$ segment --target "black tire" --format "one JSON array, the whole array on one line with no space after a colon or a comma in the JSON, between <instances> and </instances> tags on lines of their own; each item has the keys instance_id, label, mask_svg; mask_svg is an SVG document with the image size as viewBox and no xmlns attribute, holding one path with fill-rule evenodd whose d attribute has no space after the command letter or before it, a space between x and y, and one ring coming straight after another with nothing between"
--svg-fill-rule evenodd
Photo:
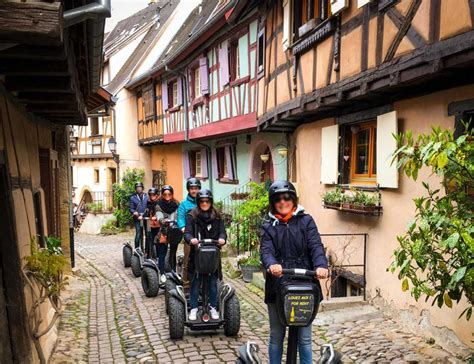
<instances>
[{"instance_id":1,"label":"black tire","mask_svg":"<svg viewBox=\"0 0 474 364\"><path fill-rule=\"evenodd\" d=\"M153 269L148 267L145 267L141 272L141 279L142 287L146 296L149 297L156 297L158 294L160 282L159 281L159 276L157 272Z\"/></svg>"},{"instance_id":2,"label":"black tire","mask_svg":"<svg viewBox=\"0 0 474 364\"><path fill-rule=\"evenodd\" d=\"M236 336L240 329L240 306L238 298L235 294L226 301L224 309L224 332L226 336Z\"/></svg>"},{"instance_id":3,"label":"black tire","mask_svg":"<svg viewBox=\"0 0 474 364\"><path fill-rule=\"evenodd\" d=\"M165 285L165 302L166 314L169 315L169 300L170 296L169 293L172 289L176 288L176 283L170 279L167 279Z\"/></svg>"},{"instance_id":4,"label":"black tire","mask_svg":"<svg viewBox=\"0 0 474 364\"><path fill-rule=\"evenodd\" d=\"M182 301L175 297L171 296L169 298L169 328L170 338L174 340L178 339L182 339L184 334L185 318L185 307Z\"/></svg>"},{"instance_id":5,"label":"black tire","mask_svg":"<svg viewBox=\"0 0 474 364\"><path fill-rule=\"evenodd\" d=\"M131 266L132 250L131 246L125 245L123 247L123 261L124 267L128 268L129 267Z\"/></svg>"},{"instance_id":6,"label":"black tire","mask_svg":"<svg viewBox=\"0 0 474 364\"><path fill-rule=\"evenodd\" d=\"M140 277L141 275L141 264L140 259L138 256L134 255L132 255L131 260L131 268L132 272L135 277Z\"/></svg>"},{"instance_id":7,"label":"black tire","mask_svg":"<svg viewBox=\"0 0 474 364\"><path fill-rule=\"evenodd\" d=\"M167 251L165 258L165 264L164 269L166 273L171 272L170 257L170 250L169 245Z\"/></svg>"}]
</instances>

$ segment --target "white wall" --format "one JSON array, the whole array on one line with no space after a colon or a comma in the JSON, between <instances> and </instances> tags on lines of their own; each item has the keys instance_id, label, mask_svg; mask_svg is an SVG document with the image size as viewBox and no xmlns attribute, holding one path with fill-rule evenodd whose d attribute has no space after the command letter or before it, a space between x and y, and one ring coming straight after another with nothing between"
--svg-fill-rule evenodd
<instances>
[{"instance_id":1,"label":"white wall","mask_svg":"<svg viewBox=\"0 0 474 364\"><path fill-rule=\"evenodd\" d=\"M73 187L75 187L75 195L72 201L78 204L82 196L84 189L94 192L106 191L111 188L107 185L107 162L104 160L99 160L95 161L73 161ZM99 183L94 183L94 172L95 168L99 168Z\"/></svg>"},{"instance_id":2,"label":"white wall","mask_svg":"<svg viewBox=\"0 0 474 364\"><path fill-rule=\"evenodd\" d=\"M138 144L137 105L135 95L126 89L122 89L117 95L118 100L115 106L116 116L116 129L117 151L120 157L120 178L127 168L140 168L145 170L145 186L151 186L152 179L151 166L151 156L149 148L141 148Z\"/></svg>"}]
</instances>

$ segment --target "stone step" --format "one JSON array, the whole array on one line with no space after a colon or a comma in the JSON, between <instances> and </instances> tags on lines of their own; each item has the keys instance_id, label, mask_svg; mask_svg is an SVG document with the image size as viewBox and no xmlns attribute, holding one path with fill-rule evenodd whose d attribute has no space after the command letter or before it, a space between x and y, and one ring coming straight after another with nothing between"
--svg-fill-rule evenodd
<instances>
[{"instance_id":1,"label":"stone step","mask_svg":"<svg viewBox=\"0 0 474 364\"><path fill-rule=\"evenodd\" d=\"M366 305L369 303L364 300L363 296L351 296L347 297L334 297L326 299L321 302L320 311L327 311L336 310L353 307Z\"/></svg>"},{"instance_id":2,"label":"stone step","mask_svg":"<svg viewBox=\"0 0 474 364\"><path fill-rule=\"evenodd\" d=\"M316 317L315 321L312 323L315 325L327 325L345 322L350 321L363 321L376 319L380 319L384 317L383 312L372 306L368 304L364 304L355 306L332 310L320 311Z\"/></svg>"}]
</instances>

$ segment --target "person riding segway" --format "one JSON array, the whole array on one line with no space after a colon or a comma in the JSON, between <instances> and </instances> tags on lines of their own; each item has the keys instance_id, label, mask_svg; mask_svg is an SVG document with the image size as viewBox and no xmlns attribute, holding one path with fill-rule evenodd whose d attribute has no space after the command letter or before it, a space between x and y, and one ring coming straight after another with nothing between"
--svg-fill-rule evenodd
<instances>
[{"instance_id":1,"label":"person riding segway","mask_svg":"<svg viewBox=\"0 0 474 364\"><path fill-rule=\"evenodd\" d=\"M318 279L328 278L328 264L324 249L315 223L312 217L304 212L304 208L298 204L298 199L295 187L289 181L276 181L269 187L269 199L270 205L269 220L263 224L262 229L260 248L261 260L265 269L269 271L266 277L265 288L265 302L268 307L270 326L269 351L269 358L270 364L281 363L286 326L290 323L282 320L282 307L293 307L288 301L291 296L292 288L286 286L285 282L294 283L294 280L283 274L298 275L298 281L310 271L313 276L308 282L302 281L308 291L304 291L308 302L312 299L311 304L315 313L322 298L321 290ZM292 345L296 344L293 339L297 336L296 346L291 346L287 353L292 359L298 348L301 364L312 363L311 332L311 320L303 321L304 325L299 325L290 330ZM293 268L304 269L304 275L299 271L285 271ZM293 319L297 319L297 312L293 312ZM289 295L282 298L286 291ZM304 317L308 320L308 314ZM293 299L295 305L297 300Z\"/></svg>"},{"instance_id":2,"label":"person riding segway","mask_svg":"<svg viewBox=\"0 0 474 364\"><path fill-rule=\"evenodd\" d=\"M135 194L132 195L129 202L129 210L133 217L135 229L134 247L133 248L130 242L125 243L123 247L123 261L124 267L130 267L132 263L132 255L135 249L140 249L143 242L143 222L141 219L145 211L147 204L147 197L143 191L144 187L142 182L136 182L135 185Z\"/></svg>"},{"instance_id":3,"label":"person riding segway","mask_svg":"<svg viewBox=\"0 0 474 364\"><path fill-rule=\"evenodd\" d=\"M149 222L146 229L146 240L145 247L146 256L141 265L141 271L140 273L142 286L147 297L154 297L158 294L159 286L159 273L154 260L157 259L158 246L154 243L159 237L160 229L160 225L156 215L159 208L158 204L159 202L159 194L157 188L151 187L148 192L149 197L145 214L146 218L149 218Z\"/></svg>"},{"instance_id":4,"label":"person riding segway","mask_svg":"<svg viewBox=\"0 0 474 364\"><path fill-rule=\"evenodd\" d=\"M240 305L234 290L229 284L223 284L219 293L217 282L220 263L220 249L226 242L226 234L224 224L218 212L213 206L213 197L211 191L204 189L197 194L197 207L188 214L186 222L185 237L185 242L191 246L188 265L188 273L193 277L191 286L189 301L184 293L183 287L179 285L170 291L168 304L170 337L175 340L183 337L185 325L192 330L214 330L224 325L224 333L228 336L236 336L240 328ZM203 299L200 303L199 296Z\"/></svg>"},{"instance_id":5,"label":"person riding segway","mask_svg":"<svg viewBox=\"0 0 474 364\"><path fill-rule=\"evenodd\" d=\"M177 219L177 223L178 227L182 232L184 234L186 223L186 217L190 211L196 207L196 198L197 194L201 188L201 183L199 179L193 177L186 180L186 188L188 193L186 197L180 204L178 210ZM184 254L183 269L182 279L185 287L189 287L189 278L187 272L187 264L189 260L188 258L190 249L190 245L184 244L183 249Z\"/></svg>"}]
</instances>

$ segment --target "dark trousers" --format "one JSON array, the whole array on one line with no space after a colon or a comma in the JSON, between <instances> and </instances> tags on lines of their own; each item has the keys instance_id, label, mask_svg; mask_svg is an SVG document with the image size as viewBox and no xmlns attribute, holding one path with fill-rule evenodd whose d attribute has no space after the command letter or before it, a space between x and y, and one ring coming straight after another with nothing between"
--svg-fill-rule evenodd
<instances>
[{"instance_id":1,"label":"dark trousers","mask_svg":"<svg viewBox=\"0 0 474 364\"><path fill-rule=\"evenodd\" d=\"M176 272L177 260L176 258L178 246L179 246L179 242L175 243L170 243L169 246L170 251L169 256L169 266L171 270Z\"/></svg>"},{"instance_id":2,"label":"dark trousers","mask_svg":"<svg viewBox=\"0 0 474 364\"><path fill-rule=\"evenodd\" d=\"M158 267L161 275L165 273L165 259L167 252L167 244L156 243L155 246L157 251L158 263Z\"/></svg>"},{"instance_id":3,"label":"dark trousers","mask_svg":"<svg viewBox=\"0 0 474 364\"><path fill-rule=\"evenodd\" d=\"M135 232L135 238L134 242L135 244L135 249L140 248L143 240L143 228L139 220L134 220Z\"/></svg>"}]
</instances>

